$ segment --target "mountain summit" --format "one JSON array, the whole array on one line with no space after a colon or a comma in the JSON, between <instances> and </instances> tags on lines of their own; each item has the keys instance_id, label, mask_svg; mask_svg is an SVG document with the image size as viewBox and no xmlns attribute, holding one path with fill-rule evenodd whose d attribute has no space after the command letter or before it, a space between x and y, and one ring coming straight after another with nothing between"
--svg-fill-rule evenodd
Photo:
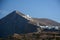
<instances>
[{"instance_id":1,"label":"mountain summit","mask_svg":"<svg viewBox=\"0 0 60 40\"><path fill-rule=\"evenodd\" d=\"M54 21L49 19L45 19L41 18L43 19L39 18L33 18L28 15L26 15L18 11L13 11L13 12L9 14L0 20L0 37L6 37L10 35L13 35L15 33L19 34L23 34L30 33L37 32L38 25L41 26L60 26L60 23Z\"/></svg>"},{"instance_id":2,"label":"mountain summit","mask_svg":"<svg viewBox=\"0 0 60 40\"><path fill-rule=\"evenodd\" d=\"M30 23L29 22L30 20L28 19L32 19L31 18L25 15L20 12L16 11L13 11L13 12L9 14L0 20L0 36L5 37L9 35L13 35L14 33L23 34L27 33L36 32L37 30L37 28L36 30L37 26Z\"/></svg>"}]
</instances>

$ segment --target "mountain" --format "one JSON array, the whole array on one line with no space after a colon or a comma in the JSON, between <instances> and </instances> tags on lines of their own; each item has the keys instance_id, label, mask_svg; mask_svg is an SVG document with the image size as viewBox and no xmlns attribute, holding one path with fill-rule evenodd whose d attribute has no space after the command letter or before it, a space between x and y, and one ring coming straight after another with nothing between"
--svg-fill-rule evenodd
<instances>
[{"instance_id":1,"label":"mountain","mask_svg":"<svg viewBox=\"0 0 60 40\"><path fill-rule=\"evenodd\" d=\"M37 26L29 23L29 19L32 19L30 17L25 15L22 13L17 11L13 11L13 12L9 14L0 20L0 37L6 37L10 35L13 35L14 33L23 34L27 33L36 32L37 31L36 27L37 29Z\"/></svg>"},{"instance_id":2,"label":"mountain","mask_svg":"<svg viewBox=\"0 0 60 40\"><path fill-rule=\"evenodd\" d=\"M60 26L60 23L57 22L50 19L44 18L33 18L33 21L34 19L36 23L40 23L38 24L43 26L45 25L46 26Z\"/></svg>"},{"instance_id":3,"label":"mountain","mask_svg":"<svg viewBox=\"0 0 60 40\"><path fill-rule=\"evenodd\" d=\"M57 22L49 19L43 18L35 18L31 17L28 15L26 15L18 11L13 11L13 12L5 16L4 18L0 19L0 37L6 37L10 35L13 35L14 33L21 34L31 33L39 31L36 29L40 27L38 26L60 26L60 23Z\"/></svg>"}]
</instances>

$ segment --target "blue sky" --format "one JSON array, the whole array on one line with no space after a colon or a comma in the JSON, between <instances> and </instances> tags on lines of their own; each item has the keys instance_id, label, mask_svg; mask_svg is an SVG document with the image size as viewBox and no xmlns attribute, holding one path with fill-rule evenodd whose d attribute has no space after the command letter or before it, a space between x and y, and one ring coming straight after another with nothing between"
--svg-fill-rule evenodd
<instances>
[{"instance_id":1,"label":"blue sky","mask_svg":"<svg viewBox=\"0 0 60 40\"><path fill-rule=\"evenodd\" d=\"M54 20L58 22L60 22L60 0L0 0L0 18L4 17L5 16L11 12L15 10L17 10L25 14L29 14L31 17L42 18L48 18Z\"/></svg>"}]
</instances>

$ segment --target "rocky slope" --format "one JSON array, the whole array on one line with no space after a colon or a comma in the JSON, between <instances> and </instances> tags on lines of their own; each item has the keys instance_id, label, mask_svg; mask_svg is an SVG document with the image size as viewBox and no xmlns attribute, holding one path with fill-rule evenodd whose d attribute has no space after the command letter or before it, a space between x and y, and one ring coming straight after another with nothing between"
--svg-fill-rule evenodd
<instances>
[{"instance_id":1,"label":"rocky slope","mask_svg":"<svg viewBox=\"0 0 60 40\"><path fill-rule=\"evenodd\" d=\"M0 19L0 37L6 37L10 35L13 35L15 33L19 34L23 34L30 33L37 32L38 25L43 26L60 26L60 23L54 21L49 19L41 18L33 18L28 15L26 15L22 13L17 11L13 11L13 12L4 17L5 18Z\"/></svg>"}]
</instances>

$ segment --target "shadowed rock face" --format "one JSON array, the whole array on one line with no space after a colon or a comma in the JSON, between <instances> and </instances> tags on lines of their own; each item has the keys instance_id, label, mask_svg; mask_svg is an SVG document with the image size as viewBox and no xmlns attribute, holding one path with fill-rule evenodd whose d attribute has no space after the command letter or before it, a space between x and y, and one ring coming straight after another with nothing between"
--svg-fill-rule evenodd
<instances>
[{"instance_id":1,"label":"shadowed rock face","mask_svg":"<svg viewBox=\"0 0 60 40\"><path fill-rule=\"evenodd\" d=\"M44 26L51 26L49 25L54 26L60 26L60 23L54 21L49 19L41 18L31 18L31 20L28 20L28 18L24 16L27 16L23 14L22 13L17 11L13 11L13 12L9 14L0 20L0 37L6 37L10 35L13 35L15 33L19 34L23 34L28 33L37 32L37 27L38 29L37 23L39 23L39 25ZM32 20L33 20L33 21L32 22Z\"/></svg>"},{"instance_id":2,"label":"shadowed rock face","mask_svg":"<svg viewBox=\"0 0 60 40\"><path fill-rule=\"evenodd\" d=\"M37 27L38 26L28 23L30 21L21 16L25 16L25 15L19 12L15 11L13 12L9 14L5 17L0 20L0 38L2 36L3 37L7 37L5 36L11 35L15 33L22 34L34 32L36 32L38 30L36 29Z\"/></svg>"}]
</instances>

